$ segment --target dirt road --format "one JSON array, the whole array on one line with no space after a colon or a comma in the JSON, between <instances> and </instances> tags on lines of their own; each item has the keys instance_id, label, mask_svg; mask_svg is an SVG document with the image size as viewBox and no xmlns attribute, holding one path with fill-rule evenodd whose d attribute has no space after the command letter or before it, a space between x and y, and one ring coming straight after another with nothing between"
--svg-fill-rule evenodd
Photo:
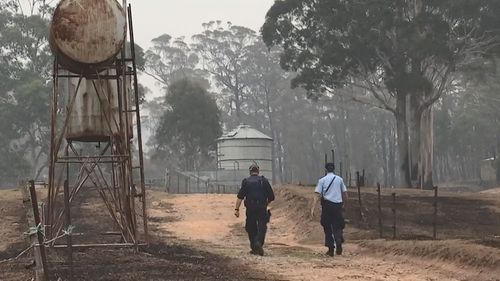
<instances>
[{"instance_id":1,"label":"dirt road","mask_svg":"<svg viewBox=\"0 0 500 281\"><path fill-rule=\"evenodd\" d=\"M346 243L343 256L328 258L323 255L324 249L319 242L306 245L299 243L292 230L296 223L285 218L283 209L275 208L268 232L264 257L250 255L247 237L244 231L244 216L236 219L233 214L235 195L204 194L182 195L170 195L162 193L155 193L150 214L157 234L161 240L185 243L209 252L239 260L253 268L257 268L270 276L279 276L277 280L418 280L500 280L495 275L479 268L466 267L435 259L423 259L401 255L378 255L354 243Z\"/></svg>"},{"instance_id":2,"label":"dirt road","mask_svg":"<svg viewBox=\"0 0 500 281\"><path fill-rule=\"evenodd\" d=\"M235 196L210 194L173 195L158 191L150 191L148 195L150 222L150 245L135 253L132 249L91 249L74 252L75 270L73 281L104 281L227 280L415 280L471 280L475 281L500 280L500 244L495 235L499 231L497 218L500 205L500 197L479 195L471 202L472 195L443 197L440 211L446 219L440 226L442 238L438 240L386 240L374 239L373 229L361 228L353 215L355 204L349 209L351 222L346 229L347 244L344 249L344 255L329 259L323 254L325 249L322 245L322 233L317 218L311 218L308 213L311 197L310 191L300 185L277 189L277 201L272 204L273 215L270 224L263 257L250 255L248 242L244 227L244 215L236 219L233 214ZM0 191L0 233L3 238L0 242L0 281L30 281L34 272L27 268L32 260L27 254L16 260L9 260L27 247L22 233L28 229L24 222L21 194L18 190ZM77 229L82 233L102 233L108 221L100 199L97 194L88 194L82 205L87 211ZM68 268L65 262L65 255L51 252L50 271L55 280L68 280ZM407 221L420 220L413 209L399 215ZM410 196L400 203L412 207L416 198L422 201L428 199ZM466 215L458 206L468 206ZM489 239L479 239L480 234L493 237ZM469 230L462 227L475 224ZM456 238L464 235L465 229L467 238ZM368 204L370 198L366 193Z\"/></svg>"}]
</instances>

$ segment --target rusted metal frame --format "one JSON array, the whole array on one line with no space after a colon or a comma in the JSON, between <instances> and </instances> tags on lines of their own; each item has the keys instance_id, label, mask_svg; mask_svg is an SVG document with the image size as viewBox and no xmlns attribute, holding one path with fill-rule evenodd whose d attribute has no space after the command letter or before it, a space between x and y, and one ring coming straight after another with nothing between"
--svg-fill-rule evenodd
<instances>
[{"instance_id":1,"label":"rusted metal frame","mask_svg":"<svg viewBox=\"0 0 500 281\"><path fill-rule=\"evenodd\" d=\"M71 163L78 163L82 164L83 163L88 163L83 159L81 160L64 160L58 161L56 162L60 164ZM104 164L116 163L116 161L112 160L102 160L104 161L99 161L99 163Z\"/></svg>"},{"instance_id":2,"label":"rusted metal frame","mask_svg":"<svg viewBox=\"0 0 500 281\"><path fill-rule=\"evenodd\" d=\"M92 182L97 189L99 191L103 190L101 181L99 179L99 175L98 173L97 175L95 171L95 166L100 171L100 166L98 165L96 165L93 167L90 168L86 166L91 163L87 162L82 165L82 169L88 174L88 177ZM101 171L100 175L103 179L104 183L107 184L106 180L105 180L103 175ZM92 174L95 174L95 179L92 176Z\"/></svg>"},{"instance_id":3,"label":"rusted metal frame","mask_svg":"<svg viewBox=\"0 0 500 281\"><path fill-rule=\"evenodd\" d=\"M110 117L108 116L108 112L106 112L104 103L99 90L95 84L95 80L91 80L100 104L101 106L101 110L105 118L105 120L108 126L111 138L113 136L113 132L111 124ZM112 111L112 106L110 102L109 97L105 95L106 97L106 101L108 102L110 110L111 111ZM118 129L118 124L117 124L112 112L111 113L111 117ZM100 78L98 78L99 83L101 87L100 87L103 92L104 92Z\"/></svg>"},{"instance_id":4,"label":"rusted metal frame","mask_svg":"<svg viewBox=\"0 0 500 281\"><path fill-rule=\"evenodd\" d=\"M129 228L121 224L117 217L116 216L115 211L112 206L103 190L98 188L98 192L105 204L109 211L110 215L117 225L120 230L120 234L124 240L125 241L127 241L126 236L126 234L131 235L131 232ZM119 212L122 210L115 210Z\"/></svg>"},{"instance_id":5,"label":"rusted metal frame","mask_svg":"<svg viewBox=\"0 0 500 281\"><path fill-rule=\"evenodd\" d=\"M66 131L71 115L73 109L77 94L83 78L83 76L80 76L74 95L70 96L69 106L67 108L66 116L63 127L57 140L57 141L55 149L55 159L53 160L57 161L57 157L63 138L64 140L64 135Z\"/></svg>"},{"instance_id":6,"label":"rusted metal frame","mask_svg":"<svg viewBox=\"0 0 500 281\"><path fill-rule=\"evenodd\" d=\"M121 135L122 127L122 116L120 113L120 109L121 99L119 95L118 96L119 109L120 127L116 122L115 116L111 113L111 118L112 118L116 126L119 131L119 135ZM111 139L114 139L114 136L109 119L106 112L102 110L109 128L110 129ZM95 81L92 81L95 90L102 108L104 103L95 84ZM122 172L122 184L120 185L124 188L129 186L125 177L126 173ZM123 150L119 150L119 142L115 142L115 146L120 155L125 154ZM120 208L122 216L125 215L126 218L128 214L127 209ZM122 217L122 222L124 225L130 223L127 219ZM122 193L127 194L127 190L122 190L121 194ZM125 203L126 199L126 195L124 195L123 202ZM110 105L110 109L112 108L108 98L107 100ZM99 76L99 73L96 72L96 75ZM118 86L118 94L120 88ZM101 87L102 89L102 83L100 83ZM123 164L119 166L123 167Z\"/></svg>"},{"instance_id":7,"label":"rusted metal frame","mask_svg":"<svg viewBox=\"0 0 500 281\"><path fill-rule=\"evenodd\" d=\"M99 174L102 179L104 183L104 185L110 194L110 198L111 197L113 201L116 200L116 199L113 194L112 190L101 169L100 166L97 166L99 173Z\"/></svg>"},{"instance_id":8,"label":"rusted metal frame","mask_svg":"<svg viewBox=\"0 0 500 281\"><path fill-rule=\"evenodd\" d=\"M65 224L66 228L69 229L71 222L70 206L69 197L69 171L67 174L67 178L64 182L64 200ZM68 234L66 237L67 253L68 257L68 261L70 269L70 273L69 280L73 280L73 258L72 239L72 235Z\"/></svg>"},{"instance_id":9,"label":"rusted metal frame","mask_svg":"<svg viewBox=\"0 0 500 281\"><path fill-rule=\"evenodd\" d=\"M85 177L83 177L81 181L77 183L76 187L71 190L69 201L71 203L73 202L74 198L80 190L83 185L89 177L90 175L87 173ZM62 217L65 211L61 210L58 215L57 219L54 221L54 225L57 230L56 235L53 237L57 237L62 229ZM98 162L94 162L96 163L92 163L92 171L98 164ZM56 243L55 242L54 240L52 244Z\"/></svg>"},{"instance_id":10,"label":"rusted metal frame","mask_svg":"<svg viewBox=\"0 0 500 281\"><path fill-rule=\"evenodd\" d=\"M121 206L120 210L122 210L121 214L122 216L122 223L127 224L126 214L125 209L127 204L126 203L127 190L126 186L128 186L126 165L125 161L128 160L125 158L121 158L116 168L118 175L118 180L117 189L119 192L119 201ZM123 153L122 142L121 138L117 138L115 144L115 151L118 153Z\"/></svg>"},{"instance_id":11,"label":"rusted metal frame","mask_svg":"<svg viewBox=\"0 0 500 281\"><path fill-rule=\"evenodd\" d=\"M110 143L108 142L99 156L94 156L90 157L91 158L98 158L98 160L101 156L103 158L108 156L109 155L104 155L109 147L110 147ZM78 154L78 153L71 143L71 145L70 146L74 154L77 155L78 158L83 159L86 163L86 159L88 159L89 157L84 157ZM82 169L83 171L83 165L81 165L79 173L77 180L77 182L81 182L80 181L83 176ZM83 163L80 161L72 161L72 163ZM66 162L64 161L59 161L62 162Z\"/></svg>"},{"instance_id":12,"label":"rusted metal frame","mask_svg":"<svg viewBox=\"0 0 500 281\"><path fill-rule=\"evenodd\" d=\"M130 235L131 234L130 230L128 228L124 229L122 225L121 225L116 217L113 209L109 202L108 198L107 198L105 193L103 192L103 188L102 188L97 176L94 176L97 178L95 179L90 175L96 172L95 171L95 170L91 171L85 170L89 173L89 178L97 189L98 192L109 211L110 215L115 221L122 232L122 235L125 240L125 234L127 231Z\"/></svg>"},{"instance_id":13,"label":"rusted metal frame","mask_svg":"<svg viewBox=\"0 0 500 281\"><path fill-rule=\"evenodd\" d=\"M122 187L124 183L123 172L122 167L123 163L118 163L118 166L112 165L114 179L113 188L115 195L116 193L116 198L120 198L114 203L118 205L118 209L120 210L120 218L123 224L126 224L126 220L124 217L123 209L124 203L123 205L122 198L126 195L123 195L124 191ZM121 83L120 82L120 78L117 77L116 82L116 86L118 90L117 94L118 104L120 108L121 102L121 97L119 96ZM114 151L118 154L124 152L119 149L119 145L115 139L114 146ZM120 72L118 61L116 58L113 66L116 73ZM119 130L121 131L123 122L121 113L118 117L119 119L119 123L120 125ZM130 158L130 153L129 156Z\"/></svg>"},{"instance_id":14,"label":"rusted metal frame","mask_svg":"<svg viewBox=\"0 0 500 281\"><path fill-rule=\"evenodd\" d=\"M121 234L124 238L125 240L124 233L126 232L122 225L119 223L115 216L114 211L111 206L110 207L109 201L103 191L102 187L100 187L98 181L91 176L89 176L89 178L97 189L98 192L106 206L107 207L111 217L114 219L121 231ZM95 173L95 171L94 171L90 173Z\"/></svg>"},{"instance_id":15,"label":"rusted metal frame","mask_svg":"<svg viewBox=\"0 0 500 281\"><path fill-rule=\"evenodd\" d=\"M55 166L62 141L63 141L65 132L69 122L69 119L71 115L76 97L83 78L84 77L80 75L78 83L74 93L70 95L70 100L68 104L66 116L64 123L59 136L53 141L51 137L51 147L52 151L51 156L52 160L51 161L51 165L49 174L55 172ZM50 200L49 209L49 216L53 214L54 208L54 203L56 199L60 186L60 182L56 188L56 192L50 192L49 202ZM54 130L54 138L55 136L55 129L57 120L54 120L52 127ZM47 224L52 226L53 222L51 217ZM49 185L49 190L54 187ZM52 230L50 230L50 234L52 234ZM57 80L57 87L58 85L58 78ZM55 108L57 111L57 106Z\"/></svg>"},{"instance_id":16,"label":"rusted metal frame","mask_svg":"<svg viewBox=\"0 0 500 281\"><path fill-rule=\"evenodd\" d=\"M135 201L136 193L136 187L134 183L132 183L131 186L131 195L130 199L131 207L131 218L134 229L134 235L135 243L138 244L138 239L139 241L138 234L137 221ZM137 250L139 249L137 248L136 248Z\"/></svg>"},{"instance_id":17,"label":"rusted metal frame","mask_svg":"<svg viewBox=\"0 0 500 281\"><path fill-rule=\"evenodd\" d=\"M127 174L123 168L122 179L123 177L121 187L125 189L121 192L125 194L123 200L124 204L127 200L127 194L129 194L129 187L128 189L129 184L126 178ZM118 98L119 110L118 110L120 121L120 127L116 122L115 116L112 114L111 118L112 118L115 124L119 130L118 135L122 137L122 120L121 122L122 116L120 110L120 103L121 99L118 94ZM126 218L130 216L129 208L129 204L125 204L125 209L121 208L122 212L125 216L124 220L122 222L123 224L127 223L128 225L130 221ZM112 136L114 135L111 126L107 112L103 111L104 116L108 125ZM99 100L102 108L103 106L103 101L96 86L94 81L92 81L95 90ZM117 143L115 142L117 150L120 154L124 154L123 150L119 150L120 145L123 141L123 139ZM111 104L108 99L109 104L111 109ZM95 73L98 75L99 77L99 73ZM102 86L102 83L99 84Z\"/></svg>"},{"instance_id":18,"label":"rusted metal frame","mask_svg":"<svg viewBox=\"0 0 500 281\"><path fill-rule=\"evenodd\" d=\"M91 159L96 158L94 157L90 157L80 156L72 144L70 142L70 147L72 151L77 157L86 158L90 160ZM100 174L103 180L106 187L107 187L108 184L101 170L99 165L94 166L100 171ZM88 163L88 161L81 166L86 169L86 163ZM101 163L102 163L102 161L98 162ZM103 156L105 155L101 156L101 157L105 157ZM100 157L100 156L96 156L96 157ZM99 159L101 158L97 158Z\"/></svg>"},{"instance_id":19,"label":"rusted metal frame","mask_svg":"<svg viewBox=\"0 0 500 281\"><path fill-rule=\"evenodd\" d=\"M52 197L51 199L53 204L52 205L50 210L49 208L49 215L51 219L51 220L50 224L47 223L50 234L53 234L53 227L57 222L54 215L55 214L57 198L58 195L63 182L63 180L64 168L61 168L56 182L56 186L52 188ZM57 234L56 233L55 235L51 235L46 237L53 238L57 236ZM54 164L54 172L56 167ZM57 162L53 163L57 165Z\"/></svg>"},{"instance_id":20,"label":"rusted metal frame","mask_svg":"<svg viewBox=\"0 0 500 281\"><path fill-rule=\"evenodd\" d=\"M120 173L119 176L119 183L118 185L120 193L119 196L120 200L119 201L121 213L121 218L123 225L128 223L127 215L128 216L126 209L128 205L127 200L128 188L127 174L124 167L125 163L121 163L118 169ZM123 138L122 134L123 130L123 116L121 112L123 108L123 101L121 95L121 87L125 82L120 83L120 79L116 80L118 90L117 97L118 101L119 133L120 138L115 143L115 148L118 153L131 152L123 149ZM123 69L120 69L119 66L124 64L122 59L120 65L117 58L115 65L115 69L116 73L123 72ZM124 55L124 48L122 48L121 55L123 60ZM123 81L123 75L122 78Z\"/></svg>"},{"instance_id":21,"label":"rusted metal frame","mask_svg":"<svg viewBox=\"0 0 500 281\"><path fill-rule=\"evenodd\" d=\"M57 58L54 57L52 79L53 77L53 91L52 96L51 119L50 143L49 164L49 183L48 196L46 218L45 217L46 224L50 225L52 217L50 211L53 203L52 200L52 189L54 184L55 170L55 155L53 149L55 146L55 137L56 133L55 130L57 118L58 100L58 90L59 92L58 83L58 67ZM47 233L50 237L50 229L49 228Z\"/></svg>"},{"instance_id":22,"label":"rusted metal frame","mask_svg":"<svg viewBox=\"0 0 500 281\"><path fill-rule=\"evenodd\" d=\"M113 184L114 190L117 194L116 198L118 198L117 202L118 208L116 209L120 210L119 214L120 216L121 224L124 225L126 224L126 220L125 215L123 210L124 206L123 202L124 195L123 184L124 180L123 173L123 165L122 161L119 160L113 168L113 173L115 174L114 185ZM113 152L118 152L118 144L119 143L115 142L112 148Z\"/></svg>"},{"instance_id":23,"label":"rusted metal frame","mask_svg":"<svg viewBox=\"0 0 500 281\"><path fill-rule=\"evenodd\" d=\"M121 213L122 224L126 225L130 225L131 221L130 218L130 214L129 187L128 189L129 184L128 179L129 179L128 174L129 171L125 168L127 167L126 163L126 159L123 159L120 163L119 167L120 175L119 179L121 181L119 185L120 189L120 202L121 206L120 211L121 209L120 215ZM122 139L118 139L116 143L116 147L117 151L123 151L122 145L123 145Z\"/></svg>"},{"instance_id":24,"label":"rusted metal frame","mask_svg":"<svg viewBox=\"0 0 500 281\"><path fill-rule=\"evenodd\" d=\"M123 248L141 246L147 246L147 244L145 243L141 243L137 244L133 243L109 243L107 244L75 244L74 243L73 248L89 248L108 247L112 247ZM65 245L54 245L53 248L64 248L67 246Z\"/></svg>"},{"instance_id":25,"label":"rusted metal frame","mask_svg":"<svg viewBox=\"0 0 500 281\"><path fill-rule=\"evenodd\" d=\"M99 78L108 80L117 79L117 76L118 78L119 74L114 75L112 74L103 74L98 76L94 74L85 75L85 78L91 80L95 80ZM80 77L80 75L74 74L71 74L67 75L59 75L59 77L64 78L75 78Z\"/></svg>"},{"instance_id":26,"label":"rusted metal frame","mask_svg":"<svg viewBox=\"0 0 500 281\"><path fill-rule=\"evenodd\" d=\"M37 228L42 225L41 224L40 214L39 214L37 197L34 182L32 179L30 182L29 180L29 186L31 202L33 211L33 215L35 224L36 229ZM42 246L39 249L41 263L41 268L43 271L42 276L39 276L44 278L44 280L49 280L48 276L47 261L46 257L45 248ZM40 230L37 230L37 237L39 245L44 245L44 239L42 234Z\"/></svg>"},{"instance_id":27,"label":"rusted metal frame","mask_svg":"<svg viewBox=\"0 0 500 281\"><path fill-rule=\"evenodd\" d=\"M113 188L109 185L108 184L100 167L101 166L97 166L99 172L101 177L104 180L105 186L108 191L109 195L112 199L112 202L115 208L114 209L111 206L108 208L113 209L113 210L112 216L118 224L120 224L119 223L114 212L114 210L121 212L122 210L118 208L117 207L117 201L119 201L117 197L116 196L116 192L114 192L114 188Z\"/></svg>"},{"instance_id":28,"label":"rusted metal frame","mask_svg":"<svg viewBox=\"0 0 500 281\"><path fill-rule=\"evenodd\" d=\"M129 157L129 155L96 155L92 156L90 155L86 156L80 155L76 155L78 156L69 156L59 157L58 159L70 160L73 159L79 160L82 159L88 159L97 158L101 159L106 158L122 158Z\"/></svg>"},{"instance_id":29,"label":"rusted metal frame","mask_svg":"<svg viewBox=\"0 0 500 281\"><path fill-rule=\"evenodd\" d=\"M111 174L112 180L111 178L112 184L111 182L113 194L115 199L114 203L115 205L115 209L119 209L119 200L116 200L116 198L119 198L116 186L116 178L115 163L111 163Z\"/></svg>"},{"instance_id":30,"label":"rusted metal frame","mask_svg":"<svg viewBox=\"0 0 500 281\"><path fill-rule=\"evenodd\" d=\"M131 202L131 190L130 186L131 182L129 181L131 172L126 166L127 163L123 163L125 164L123 168L124 172L124 175L126 179L126 183L123 185L124 191L124 204L125 202L124 208L124 212L126 220L126 222L132 229L132 235L135 236L135 228L133 224L133 220L132 213L133 212Z\"/></svg>"},{"instance_id":31,"label":"rusted metal frame","mask_svg":"<svg viewBox=\"0 0 500 281\"><path fill-rule=\"evenodd\" d=\"M130 154L130 157L125 159L127 167L128 184L124 187L128 189L127 190L128 202L130 209L128 210L129 222L131 226L135 242L137 243L137 227L135 213L135 205L134 184L133 172L132 163L132 152L129 134L129 117L127 113L125 113L125 129L122 131L124 135L124 143L126 151ZM124 82L124 90L122 94L123 96L124 103L123 105L125 109L128 108L128 92L126 88L127 81L126 77L123 77L122 82ZM123 114L123 108L118 114Z\"/></svg>"},{"instance_id":32,"label":"rusted metal frame","mask_svg":"<svg viewBox=\"0 0 500 281\"><path fill-rule=\"evenodd\" d=\"M118 93L119 106L118 113L122 121L120 124L119 136L122 137L122 141L123 149L131 156L124 161L127 169L126 176L126 184L124 185L127 203L125 211L128 219L128 222L132 228L134 237L137 237L137 229L134 206L134 197L132 193L132 187L134 183L133 176L131 147L129 133L129 115L125 112L128 108L128 94L127 83L128 81L127 76L123 75L121 81ZM127 66L124 61L125 55L126 55L125 48L126 44L123 45L121 59L122 73L126 73Z\"/></svg>"},{"instance_id":33,"label":"rusted metal frame","mask_svg":"<svg viewBox=\"0 0 500 281\"><path fill-rule=\"evenodd\" d=\"M137 234L137 228L134 224L135 218L135 211L133 208L133 200L135 200L132 194L132 187L134 183L133 178L132 160L131 149L129 134L129 116L125 112L125 122L120 124L121 127L120 136L123 134L125 138L123 143L125 151L127 151L130 155L130 157L126 163L127 167L127 174L126 174L128 182L124 187L126 190L126 210L130 225L133 225L134 231L134 236L138 235ZM127 71L127 66L125 62L126 52L126 31L125 34L125 43L122 47L120 61L121 61L122 87L121 86L122 91L123 103L119 104L119 114L121 117L128 108L127 77L126 73ZM127 6L127 0L122 0L123 10ZM127 22L127 13L125 13L125 19ZM122 99L120 97L119 101Z\"/></svg>"},{"instance_id":34,"label":"rusted metal frame","mask_svg":"<svg viewBox=\"0 0 500 281\"><path fill-rule=\"evenodd\" d=\"M103 163L105 161L100 161L101 157L105 157L110 155L104 155L110 147L110 143L107 143L103 150L100 154L99 156L88 157L84 156L80 156L73 145L70 142L69 147L70 147L72 152L78 157L79 157L84 160L82 161L73 161L69 163L82 163L82 165L80 168L79 179L77 182L81 179L80 176L81 175L83 174L82 169L86 169L86 168L85 164L89 163L92 159L97 159L91 164L93 165L89 171L93 171L97 166L99 169L99 163Z\"/></svg>"},{"instance_id":35,"label":"rusted metal frame","mask_svg":"<svg viewBox=\"0 0 500 281\"><path fill-rule=\"evenodd\" d=\"M129 3L128 8L128 17L130 37L131 53L133 69L134 88L136 115L137 130L138 146L139 154L140 176L141 191L142 195L143 219L145 238L146 243L149 243L148 235L147 214L147 209L146 194L145 185L144 164L143 157L142 136L141 123L139 103L138 82L137 75L137 68L135 60L135 46L133 28L133 24L131 6Z\"/></svg>"},{"instance_id":36,"label":"rusted metal frame","mask_svg":"<svg viewBox=\"0 0 500 281\"><path fill-rule=\"evenodd\" d=\"M96 177L95 181L90 177L94 184L98 189L99 192L104 192L101 196L105 202L112 217L119 225L122 230L123 233L124 231L115 216L115 211L121 211L118 209L113 209L112 205L108 203L108 198L105 193L103 186L107 189L112 200L112 202L116 202L116 199L108 183L105 178L103 173L102 170L98 164L96 169L100 172L97 174L94 169L93 173L96 173ZM104 184L103 185L99 179L99 175L102 180Z\"/></svg>"},{"instance_id":37,"label":"rusted metal frame","mask_svg":"<svg viewBox=\"0 0 500 281\"><path fill-rule=\"evenodd\" d=\"M84 175L83 172L83 165L80 165L80 166L79 170L78 175L75 181L76 183L80 183L82 180ZM69 163L75 163L73 162L66 162Z\"/></svg>"},{"instance_id":38,"label":"rusted metal frame","mask_svg":"<svg viewBox=\"0 0 500 281\"><path fill-rule=\"evenodd\" d=\"M127 241L127 235L130 235L135 244L135 240L130 229L128 225L122 225L116 216L112 207L104 191L103 190L98 188L98 192L105 204L109 211L110 215L120 229L121 233L120 234L124 240L125 241ZM122 210L116 210L120 212Z\"/></svg>"}]
</instances>

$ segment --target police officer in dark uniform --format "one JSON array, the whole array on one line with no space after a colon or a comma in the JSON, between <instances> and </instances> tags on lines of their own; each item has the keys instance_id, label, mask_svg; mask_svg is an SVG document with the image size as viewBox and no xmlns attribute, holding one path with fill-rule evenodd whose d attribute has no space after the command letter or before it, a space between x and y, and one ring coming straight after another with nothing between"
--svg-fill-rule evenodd
<instances>
[{"instance_id":1,"label":"police officer in dark uniform","mask_svg":"<svg viewBox=\"0 0 500 281\"><path fill-rule=\"evenodd\" d=\"M239 218L239 211L241 203L244 199L244 204L246 208L246 222L245 227L250 241L251 251L252 254L263 255L264 253L263 248L265 237L270 216L270 213L267 209L268 204L275 199L274 193L268 180L264 177L259 175L259 168L257 164L252 164L249 168L250 176L246 178L242 181L241 187L237 195L237 198L235 206L235 216Z\"/></svg>"}]
</instances>

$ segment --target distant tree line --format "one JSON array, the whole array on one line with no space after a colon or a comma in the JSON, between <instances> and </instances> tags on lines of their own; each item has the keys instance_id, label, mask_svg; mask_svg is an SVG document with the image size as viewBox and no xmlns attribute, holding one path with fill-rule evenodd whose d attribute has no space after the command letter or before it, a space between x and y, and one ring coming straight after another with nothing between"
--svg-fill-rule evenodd
<instances>
[{"instance_id":1,"label":"distant tree line","mask_svg":"<svg viewBox=\"0 0 500 281\"><path fill-rule=\"evenodd\" d=\"M240 123L250 124L274 138L273 157L274 181L312 183L323 173L324 154L335 150L338 173L342 165L343 175L351 171L366 169L369 183L380 181L383 185L428 186L441 182L478 179L480 159L499 156L500 150L500 116L498 112L500 83L496 56L499 50L500 2L491 0L468 1L460 0L338 1L334 0L304 1L277 1L269 11L261 33L226 22L215 21L204 24L201 32L188 38L173 38L165 33L152 40L152 47L144 52L141 70L162 85L164 96L152 99L147 89L141 86L145 101L142 106L149 114L149 122L155 133L148 143L151 165L145 168L214 169L214 141L224 131L233 129ZM39 177L47 163L52 60L47 41L48 20L51 9L44 1L32 1L28 10L18 6L18 1L2 0L0 14L0 155L0 183L13 182L20 178Z\"/></svg>"},{"instance_id":2,"label":"distant tree line","mask_svg":"<svg viewBox=\"0 0 500 281\"><path fill-rule=\"evenodd\" d=\"M217 21L204 24L202 32L191 37L191 45L183 38L173 39L165 34L152 41L156 45L147 53L172 71L160 71L152 63L148 71L158 74L168 74L171 80L180 75L192 76L212 84L222 115L224 130L232 129L239 123L249 123L269 134L275 140L273 152L275 180L312 182L322 171L323 154L335 148L338 171L342 161L343 171L366 168L370 177L389 185L433 187L435 179L442 182L478 178L480 158L498 154L495 122L484 124L488 140L465 137L478 129L473 124L483 117L496 115L492 106L488 109L477 103L495 88L496 71L478 81L480 74L491 72L498 49L500 24L495 15L500 9L495 1L334 1L277 1L268 12L261 36L247 28ZM459 120L456 114L465 107L480 107L483 116L468 116L471 127ZM483 88L472 87L476 82ZM475 98L469 98L473 89Z\"/></svg>"}]
</instances>

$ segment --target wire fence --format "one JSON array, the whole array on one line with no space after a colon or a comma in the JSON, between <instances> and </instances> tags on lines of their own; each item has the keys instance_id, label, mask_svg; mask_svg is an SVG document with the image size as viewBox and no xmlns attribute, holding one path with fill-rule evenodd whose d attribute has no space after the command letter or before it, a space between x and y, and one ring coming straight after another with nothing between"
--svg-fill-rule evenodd
<instances>
[{"instance_id":1,"label":"wire fence","mask_svg":"<svg viewBox=\"0 0 500 281\"><path fill-rule=\"evenodd\" d=\"M376 187L367 187L357 184L349 189L350 197L350 206L347 212L347 216L354 225L362 229L370 230L372 238L407 239L471 239L488 240L500 238L500 196L489 196L479 193L472 193L440 192L437 186L432 190L383 188L378 183Z\"/></svg>"}]
</instances>

